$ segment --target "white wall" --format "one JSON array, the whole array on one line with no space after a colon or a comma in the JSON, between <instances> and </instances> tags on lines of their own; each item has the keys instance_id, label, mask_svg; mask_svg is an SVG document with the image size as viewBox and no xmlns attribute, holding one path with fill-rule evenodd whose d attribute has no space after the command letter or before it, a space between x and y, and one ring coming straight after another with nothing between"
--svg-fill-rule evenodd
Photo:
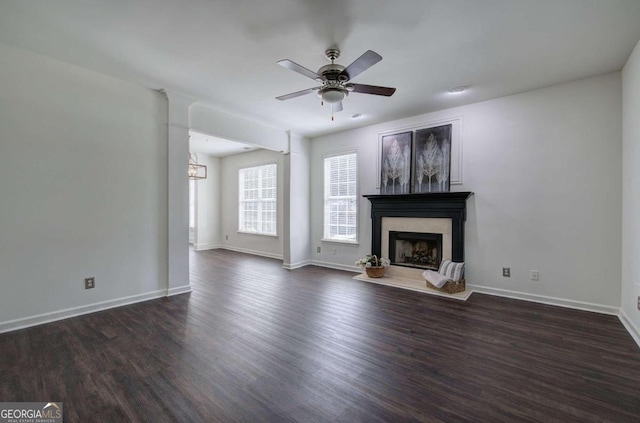
<instances>
[{"instance_id":1,"label":"white wall","mask_svg":"<svg viewBox=\"0 0 640 423\"><path fill-rule=\"evenodd\" d=\"M221 229L221 159L203 154L197 154L198 163L207 166L207 178L196 181L197 198L196 207L196 242L193 249L200 250L205 250L219 247L221 243L220 231Z\"/></svg>"},{"instance_id":2,"label":"white wall","mask_svg":"<svg viewBox=\"0 0 640 423\"><path fill-rule=\"evenodd\" d=\"M279 153L267 150L258 150L230 156L221 159L221 247L231 250L250 253L279 259L283 259L283 218L284 156ZM238 233L238 192L239 186L238 173L240 168L263 165L270 163L277 163L278 180L277 193L278 198L277 203L277 236L270 236L242 233Z\"/></svg>"},{"instance_id":3,"label":"white wall","mask_svg":"<svg viewBox=\"0 0 640 423\"><path fill-rule=\"evenodd\" d=\"M128 83L0 44L0 224L0 331L92 309L166 294L168 282L167 122L167 100L159 93ZM96 276L96 289L84 290L84 277Z\"/></svg>"},{"instance_id":4,"label":"white wall","mask_svg":"<svg viewBox=\"0 0 640 423\"><path fill-rule=\"evenodd\" d=\"M468 283L484 287L484 291L615 313L620 304L621 210L621 73L614 73L470 105L312 139L311 187L312 257L316 263L352 269L354 261L370 251L371 233L370 207L366 198L359 201L359 246L322 242L322 161L325 154L346 149L356 149L358 154L360 194L377 194L378 133L456 117L462 117L463 184L451 186L453 191L472 191L476 193L468 202L465 255ZM530 270L539 270L540 282L530 281ZM512 278L502 278L502 266L511 268ZM316 246L322 246L322 253L316 254Z\"/></svg>"},{"instance_id":5,"label":"white wall","mask_svg":"<svg viewBox=\"0 0 640 423\"><path fill-rule=\"evenodd\" d=\"M635 335L637 341L640 345L640 312L637 308L637 303L640 293L640 158L640 41L622 71L623 113L623 176L622 261L622 291L621 295L623 322L632 328L631 332Z\"/></svg>"},{"instance_id":6,"label":"white wall","mask_svg":"<svg viewBox=\"0 0 640 423\"><path fill-rule=\"evenodd\" d=\"M243 118L219 111L200 103L196 103L190 107L189 124L190 129L205 133L214 136L230 140L254 145L275 151L286 152L288 147L288 137L285 130L269 127Z\"/></svg>"}]
</instances>

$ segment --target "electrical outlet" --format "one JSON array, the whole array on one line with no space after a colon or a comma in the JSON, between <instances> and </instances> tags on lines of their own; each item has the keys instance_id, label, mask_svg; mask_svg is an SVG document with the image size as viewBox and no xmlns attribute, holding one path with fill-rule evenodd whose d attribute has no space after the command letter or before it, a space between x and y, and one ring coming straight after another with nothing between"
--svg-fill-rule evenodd
<instances>
[{"instance_id":1,"label":"electrical outlet","mask_svg":"<svg viewBox=\"0 0 640 423\"><path fill-rule=\"evenodd\" d=\"M95 277L87 277L89 278L85 278L85 289L90 289L95 288Z\"/></svg>"},{"instance_id":2,"label":"electrical outlet","mask_svg":"<svg viewBox=\"0 0 640 423\"><path fill-rule=\"evenodd\" d=\"M535 270L531 270L531 280L535 281L539 281L539 271Z\"/></svg>"},{"instance_id":3,"label":"electrical outlet","mask_svg":"<svg viewBox=\"0 0 640 423\"><path fill-rule=\"evenodd\" d=\"M510 268L506 267L503 267L502 272L503 277L510 277Z\"/></svg>"},{"instance_id":4,"label":"electrical outlet","mask_svg":"<svg viewBox=\"0 0 640 423\"><path fill-rule=\"evenodd\" d=\"M321 247L319 246L317 246L317 253L321 253Z\"/></svg>"},{"instance_id":5,"label":"electrical outlet","mask_svg":"<svg viewBox=\"0 0 640 423\"><path fill-rule=\"evenodd\" d=\"M228 240L229 239L228 235L225 235L225 239Z\"/></svg>"},{"instance_id":6,"label":"electrical outlet","mask_svg":"<svg viewBox=\"0 0 640 423\"><path fill-rule=\"evenodd\" d=\"M334 248L332 252L333 255L336 255L337 253L337 249Z\"/></svg>"},{"instance_id":7,"label":"electrical outlet","mask_svg":"<svg viewBox=\"0 0 640 423\"><path fill-rule=\"evenodd\" d=\"M638 296L637 304L637 308L640 312L640 296Z\"/></svg>"}]
</instances>

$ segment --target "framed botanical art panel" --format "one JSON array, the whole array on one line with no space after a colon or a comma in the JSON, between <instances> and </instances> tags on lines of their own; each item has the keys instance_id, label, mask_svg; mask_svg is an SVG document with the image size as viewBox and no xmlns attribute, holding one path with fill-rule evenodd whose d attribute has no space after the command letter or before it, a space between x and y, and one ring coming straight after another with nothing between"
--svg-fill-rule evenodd
<instances>
[{"instance_id":1,"label":"framed botanical art panel","mask_svg":"<svg viewBox=\"0 0 640 423\"><path fill-rule=\"evenodd\" d=\"M419 129L415 131L415 141L413 159L414 172L413 185L413 192L417 193L440 192L450 192L451 144L452 124L423 129Z\"/></svg>"},{"instance_id":2,"label":"framed botanical art panel","mask_svg":"<svg viewBox=\"0 0 640 423\"><path fill-rule=\"evenodd\" d=\"M380 194L405 194L410 192L411 176L411 161L412 139L412 131L382 136L381 151L381 161L380 165L381 173Z\"/></svg>"}]
</instances>

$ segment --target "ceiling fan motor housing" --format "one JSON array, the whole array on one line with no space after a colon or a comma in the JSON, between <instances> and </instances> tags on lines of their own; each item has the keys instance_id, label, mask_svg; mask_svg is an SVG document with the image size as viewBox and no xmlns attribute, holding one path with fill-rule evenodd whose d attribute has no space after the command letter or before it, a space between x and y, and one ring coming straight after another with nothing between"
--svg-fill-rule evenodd
<instances>
[{"instance_id":1,"label":"ceiling fan motor housing","mask_svg":"<svg viewBox=\"0 0 640 423\"><path fill-rule=\"evenodd\" d=\"M333 62L339 55L339 51L330 49L326 51L326 56L332 63L321 67L318 71L317 74L322 76L324 84L322 88L320 88L317 94L324 102L332 104L341 102L348 94L347 90L343 85L343 83L349 80L348 75L342 73L346 67L333 63Z\"/></svg>"},{"instance_id":2,"label":"ceiling fan motor housing","mask_svg":"<svg viewBox=\"0 0 640 423\"><path fill-rule=\"evenodd\" d=\"M332 63L321 67L317 73L322 76L325 80L330 81L337 81L344 82L349 79L348 75L342 73L345 67L341 65Z\"/></svg>"}]
</instances>

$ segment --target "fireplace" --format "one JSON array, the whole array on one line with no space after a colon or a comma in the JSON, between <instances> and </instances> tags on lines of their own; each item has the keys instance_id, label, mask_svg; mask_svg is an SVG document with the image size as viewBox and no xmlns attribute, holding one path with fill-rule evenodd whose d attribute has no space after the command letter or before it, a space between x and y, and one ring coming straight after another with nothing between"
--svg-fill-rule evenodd
<instances>
[{"instance_id":1,"label":"fireplace","mask_svg":"<svg viewBox=\"0 0 640 423\"><path fill-rule=\"evenodd\" d=\"M441 260L445 258L457 262L464 262L464 223L466 219L466 200L474 193L470 192L444 192L442 193L431 193L388 195L364 195L371 201L372 233L372 243L371 250L373 254L384 256L394 260L391 256L389 240L391 232L417 232L442 234Z\"/></svg>"},{"instance_id":2,"label":"fireplace","mask_svg":"<svg viewBox=\"0 0 640 423\"><path fill-rule=\"evenodd\" d=\"M427 193L384 195L364 195L371 203L372 230L371 245L371 253L392 260L392 265L386 269L384 278L373 279L361 274L353 278L360 280L404 288L416 291L434 293L426 284L423 274L425 268L438 269L441 261L445 259L457 262L464 262L464 228L466 217L466 202L473 192L442 192L440 193ZM466 300L470 291L465 293L452 294L454 298Z\"/></svg>"},{"instance_id":3,"label":"fireplace","mask_svg":"<svg viewBox=\"0 0 640 423\"><path fill-rule=\"evenodd\" d=\"M407 232L389 231L389 257L391 264L401 266L437 270L442 259L443 238L443 234L439 233Z\"/></svg>"}]
</instances>

